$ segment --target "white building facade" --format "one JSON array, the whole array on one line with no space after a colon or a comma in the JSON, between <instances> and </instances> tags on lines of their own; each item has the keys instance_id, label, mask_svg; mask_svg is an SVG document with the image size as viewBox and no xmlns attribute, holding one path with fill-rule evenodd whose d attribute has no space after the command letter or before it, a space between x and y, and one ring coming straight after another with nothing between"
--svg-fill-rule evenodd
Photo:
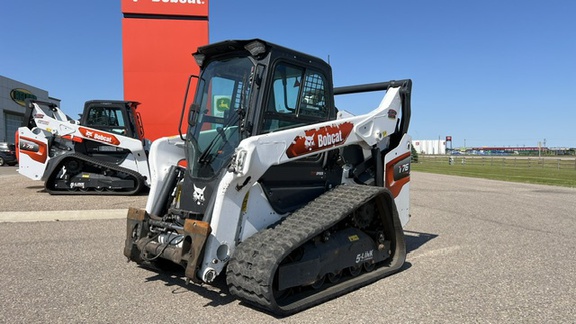
<instances>
[{"instance_id":1,"label":"white building facade","mask_svg":"<svg viewBox=\"0 0 576 324\"><path fill-rule=\"evenodd\" d=\"M446 140L413 140L412 142L413 146L417 153L421 154L425 154L440 155L446 154Z\"/></svg>"}]
</instances>

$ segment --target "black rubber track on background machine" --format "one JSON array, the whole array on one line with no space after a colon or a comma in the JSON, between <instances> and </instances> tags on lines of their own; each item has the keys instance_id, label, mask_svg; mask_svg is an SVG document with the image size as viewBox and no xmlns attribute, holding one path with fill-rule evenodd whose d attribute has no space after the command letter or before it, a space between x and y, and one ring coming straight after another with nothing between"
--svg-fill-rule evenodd
<instances>
[{"instance_id":1,"label":"black rubber track on background machine","mask_svg":"<svg viewBox=\"0 0 576 324\"><path fill-rule=\"evenodd\" d=\"M326 193L286 218L282 223L272 228L256 233L237 247L227 267L227 281L230 292L251 304L280 316L284 316L292 314L361 287L400 270L404 262L406 254L404 235L392 196L387 189L379 187L359 185L342 185ZM273 283L276 272L281 261L298 247L340 222L358 208L369 201L379 197L386 197L392 215L395 237L392 245L393 253L388 263L371 272L367 272L336 284L300 299L279 305L275 299L273 289Z\"/></svg>"},{"instance_id":2,"label":"black rubber track on background machine","mask_svg":"<svg viewBox=\"0 0 576 324\"><path fill-rule=\"evenodd\" d=\"M64 156L66 157L59 162L59 165L70 159L80 160L102 170L112 170L128 174L134 178L135 184L134 189L128 190L121 189L115 190L106 190L102 191L92 190L80 191L82 190L72 191L65 189L59 190L53 188L55 178L60 169L60 165L53 169L53 173L49 175L45 183L45 190L52 195L133 195L139 193L145 186L144 179L139 173L129 169L121 167L115 164L107 163L83 154L75 153Z\"/></svg>"}]
</instances>

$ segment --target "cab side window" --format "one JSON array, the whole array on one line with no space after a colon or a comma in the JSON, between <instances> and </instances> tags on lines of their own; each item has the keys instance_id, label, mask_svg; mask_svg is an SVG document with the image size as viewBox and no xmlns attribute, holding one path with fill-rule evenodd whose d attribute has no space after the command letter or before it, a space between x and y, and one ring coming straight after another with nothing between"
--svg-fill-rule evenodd
<instances>
[{"instance_id":1,"label":"cab side window","mask_svg":"<svg viewBox=\"0 0 576 324\"><path fill-rule=\"evenodd\" d=\"M266 133L284 129L291 128L327 120L329 118L329 114L326 103L326 81L324 76L320 73L313 70L291 65L287 63L280 63L275 68L273 77L272 88L267 103L267 107L263 114L262 133Z\"/></svg>"},{"instance_id":2,"label":"cab side window","mask_svg":"<svg viewBox=\"0 0 576 324\"><path fill-rule=\"evenodd\" d=\"M328 116L328 112L325 99L326 97L325 81L322 75L315 73L308 73L305 77L305 81L303 89L303 94L299 114L305 116L309 116L316 117L320 119L326 119Z\"/></svg>"},{"instance_id":3,"label":"cab side window","mask_svg":"<svg viewBox=\"0 0 576 324\"><path fill-rule=\"evenodd\" d=\"M120 134L125 134L125 129L126 127L123 115L121 110L117 108L109 107L92 107L88 113L87 126L102 130L114 132Z\"/></svg>"}]
</instances>

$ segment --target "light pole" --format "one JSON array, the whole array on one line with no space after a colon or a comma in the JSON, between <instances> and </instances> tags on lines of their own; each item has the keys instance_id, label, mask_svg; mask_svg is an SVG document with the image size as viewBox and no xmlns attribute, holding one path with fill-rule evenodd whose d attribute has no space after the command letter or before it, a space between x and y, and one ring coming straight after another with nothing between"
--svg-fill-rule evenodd
<instances>
[{"instance_id":1,"label":"light pole","mask_svg":"<svg viewBox=\"0 0 576 324\"><path fill-rule=\"evenodd\" d=\"M538 144L538 155L540 159L541 157L541 150L542 142L539 141Z\"/></svg>"}]
</instances>

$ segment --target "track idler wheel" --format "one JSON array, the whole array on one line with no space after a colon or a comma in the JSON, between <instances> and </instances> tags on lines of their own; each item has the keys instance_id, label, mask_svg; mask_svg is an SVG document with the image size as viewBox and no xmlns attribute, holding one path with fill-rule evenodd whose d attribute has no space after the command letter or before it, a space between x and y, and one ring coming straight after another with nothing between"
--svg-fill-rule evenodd
<instances>
[{"instance_id":1,"label":"track idler wheel","mask_svg":"<svg viewBox=\"0 0 576 324\"><path fill-rule=\"evenodd\" d=\"M328 281L331 283L335 283L339 282L342 277L343 271L341 270L336 273L331 273L327 275Z\"/></svg>"},{"instance_id":2,"label":"track idler wheel","mask_svg":"<svg viewBox=\"0 0 576 324\"><path fill-rule=\"evenodd\" d=\"M311 285L312 288L315 289L320 289L325 282L326 278L326 276L322 276L321 278L317 280L313 283Z\"/></svg>"},{"instance_id":3,"label":"track idler wheel","mask_svg":"<svg viewBox=\"0 0 576 324\"><path fill-rule=\"evenodd\" d=\"M351 276L354 277L358 276L362 271L362 266L360 265L356 265L358 266L349 267L348 270Z\"/></svg>"},{"instance_id":4,"label":"track idler wheel","mask_svg":"<svg viewBox=\"0 0 576 324\"><path fill-rule=\"evenodd\" d=\"M363 267L366 272L370 272L374 270L376 266L375 263L371 262L365 262L363 265Z\"/></svg>"}]
</instances>

